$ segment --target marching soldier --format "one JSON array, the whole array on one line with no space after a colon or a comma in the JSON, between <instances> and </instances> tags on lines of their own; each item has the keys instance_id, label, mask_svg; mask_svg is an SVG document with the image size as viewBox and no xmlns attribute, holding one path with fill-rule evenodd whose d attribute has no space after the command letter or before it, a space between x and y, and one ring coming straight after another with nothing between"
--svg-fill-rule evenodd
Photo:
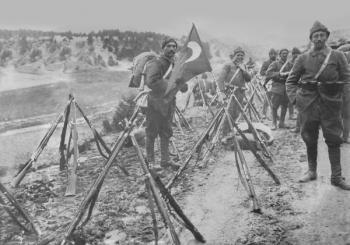
<instances>
[{"instance_id":1,"label":"marching soldier","mask_svg":"<svg viewBox=\"0 0 350 245\"><path fill-rule=\"evenodd\" d=\"M172 127L172 121L176 104L175 99L168 103L163 98L174 62L174 56L177 49L177 42L171 38L166 38L162 44L162 55L158 58L151 61L147 65L145 77L145 82L150 90L148 97L148 105L146 113L146 149L147 159L151 167L157 170L170 167L173 169L178 169L179 165L170 160L169 153L169 142L170 138L173 134ZM159 134L160 142L161 160L160 165L155 163L154 148L155 139ZM185 82L180 91L182 92L186 92L188 88Z\"/></svg>"},{"instance_id":2,"label":"marching soldier","mask_svg":"<svg viewBox=\"0 0 350 245\"><path fill-rule=\"evenodd\" d=\"M244 99L245 89L245 83L250 82L251 78L250 73L246 69L243 63L245 55L244 51L240 46L233 51L230 55L232 62L224 66L220 75L217 81L218 87L219 100L223 101L226 96L229 97L233 91L239 102L242 104ZM234 120L239 116L239 111L234 109L234 105L230 105L229 112ZM223 131L223 135L227 135L230 131L227 119L226 119Z\"/></svg>"},{"instance_id":3,"label":"marching soldier","mask_svg":"<svg viewBox=\"0 0 350 245\"><path fill-rule=\"evenodd\" d=\"M277 112L279 107L281 106L281 112L279 124L278 123L279 128L286 128L285 123L285 118L288 106L289 101L286 93L285 82L291 69L293 65L291 62L287 61L287 59L289 52L287 49L281 49L279 53L280 59L270 64L270 65L266 72L266 77L268 80L272 80L271 96L272 108L273 126L272 130L277 130L277 119L278 117Z\"/></svg>"},{"instance_id":4,"label":"marching soldier","mask_svg":"<svg viewBox=\"0 0 350 245\"><path fill-rule=\"evenodd\" d=\"M303 54L298 57L287 80L287 93L291 102L296 104L300 117L301 135L306 145L308 161L308 172L298 181L303 182L314 181L317 177L317 148L319 129L321 127L328 149L329 158L331 166L331 184L339 187L345 190L350 190L350 185L346 183L342 175L340 158L340 145L342 142L342 95L343 83L350 83L350 70L345 55L341 52L327 47L326 42L330 33L326 26L316 21L310 31L309 37L314 46L308 52ZM301 84L298 89L298 82Z\"/></svg>"}]
</instances>

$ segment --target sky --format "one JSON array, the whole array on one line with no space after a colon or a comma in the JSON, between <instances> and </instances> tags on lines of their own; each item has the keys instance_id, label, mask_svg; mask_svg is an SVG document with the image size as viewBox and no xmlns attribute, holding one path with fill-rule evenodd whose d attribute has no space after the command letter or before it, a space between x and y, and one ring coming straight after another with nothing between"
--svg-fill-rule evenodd
<instances>
[{"instance_id":1,"label":"sky","mask_svg":"<svg viewBox=\"0 0 350 245\"><path fill-rule=\"evenodd\" d=\"M178 0L174 1L166 0L71 0L1 0L0 17L0 28L13 29L25 28L46 30L84 32L88 32L103 29L113 29L141 31L154 31L177 37L185 35L189 32L192 23L196 24L200 34L205 32L205 36L218 38L229 37L248 44L271 43L277 43L281 46L290 45L301 45L307 43L309 30L315 20L319 20L331 30L350 28L350 0L342 0L325 1L321 0L229 0Z\"/></svg>"}]
</instances>

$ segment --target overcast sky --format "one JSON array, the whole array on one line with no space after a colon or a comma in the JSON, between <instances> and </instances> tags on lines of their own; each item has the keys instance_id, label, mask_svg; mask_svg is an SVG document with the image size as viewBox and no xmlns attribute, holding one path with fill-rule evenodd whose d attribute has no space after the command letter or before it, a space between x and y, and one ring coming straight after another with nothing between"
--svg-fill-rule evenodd
<instances>
[{"instance_id":1,"label":"overcast sky","mask_svg":"<svg viewBox=\"0 0 350 245\"><path fill-rule=\"evenodd\" d=\"M12 29L25 28L64 31L68 30L88 32L93 30L117 28L123 30L152 31L159 32L179 37L188 33L193 21L201 32L205 32L214 37L232 37L239 41L257 43L274 41L284 45L299 45L307 42L309 29L315 20L319 20L331 30L337 29L350 28L350 0L334 0L330 1L314 0L240 0L179 0L175 1L163 0L129 0L125 1L117 0L1 0L0 17L0 28L8 28Z\"/></svg>"}]
</instances>

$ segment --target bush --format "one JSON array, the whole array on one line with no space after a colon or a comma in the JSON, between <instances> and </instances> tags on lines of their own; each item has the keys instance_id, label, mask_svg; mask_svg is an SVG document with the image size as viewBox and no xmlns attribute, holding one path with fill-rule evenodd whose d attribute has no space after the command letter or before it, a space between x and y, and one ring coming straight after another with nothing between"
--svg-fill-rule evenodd
<instances>
[{"instance_id":1,"label":"bush","mask_svg":"<svg viewBox=\"0 0 350 245\"><path fill-rule=\"evenodd\" d=\"M136 103L132 100L135 98L135 95L131 94L124 96L119 103L113 116L112 122L112 126L111 124L113 130L120 131L124 129L125 125L125 117L126 119L130 118L135 108Z\"/></svg>"}]
</instances>

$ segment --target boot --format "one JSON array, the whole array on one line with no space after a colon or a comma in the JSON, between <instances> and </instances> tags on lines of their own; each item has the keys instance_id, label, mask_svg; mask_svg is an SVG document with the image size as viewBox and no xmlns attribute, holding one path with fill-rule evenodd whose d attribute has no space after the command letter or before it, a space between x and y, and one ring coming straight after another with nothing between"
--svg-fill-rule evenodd
<instances>
[{"instance_id":1,"label":"boot","mask_svg":"<svg viewBox=\"0 0 350 245\"><path fill-rule=\"evenodd\" d=\"M343 143L350 143L349 140L349 134L350 130L349 125L349 119L343 119L343 123L344 127L343 132Z\"/></svg>"},{"instance_id":2,"label":"boot","mask_svg":"<svg viewBox=\"0 0 350 245\"><path fill-rule=\"evenodd\" d=\"M331 180L331 184L340 188L344 190L350 190L350 184L349 184L345 182L345 178L341 177L343 178L340 178L336 180Z\"/></svg>"},{"instance_id":3,"label":"boot","mask_svg":"<svg viewBox=\"0 0 350 245\"><path fill-rule=\"evenodd\" d=\"M146 155L147 161L149 165L149 168L157 172L161 171L162 169L160 165L155 163L154 150L154 148L155 138L147 136L146 137Z\"/></svg>"},{"instance_id":4,"label":"boot","mask_svg":"<svg viewBox=\"0 0 350 245\"><path fill-rule=\"evenodd\" d=\"M308 145L307 148L308 166L308 170L299 180L299 182L303 183L318 179L317 178L317 144L312 144L314 145Z\"/></svg>"},{"instance_id":5,"label":"boot","mask_svg":"<svg viewBox=\"0 0 350 245\"><path fill-rule=\"evenodd\" d=\"M346 183L344 178L341 175L341 168L340 157L341 159L340 146L338 145L331 145L333 146L328 146L329 159L331 164L331 172L332 170L331 179L331 183L332 185L340 187L342 189L346 190L350 190L350 185Z\"/></svg>"},{"instance_id":6,"label":"boot","mask_svg":"<svg viewBox=\"0 0 350 245\"><path fill-rule=\"evenodd\" d=\"M161 167L168 168L170 167L171 168L174 170L176 170L180 168L180 165L170 160L169 153L169 138L165 137L160 137L160 142L161 160L161 164L160 162Z\"/></svg>"},{"instance_id":7,"label":"boot","mask_svg":"<svg viewBox=\"0 0 350 245\"><path fill-rule=\"evenodd\" d=\"M282 107L281 110L281 115L279 124L279 128L287 128L285 124L285 119L287 111L287 107Z\"/></svg>"},{"instance_id":8,"label":"boot","mask_svg":"<svg viewBox=\"0 0 350 245\"><path fill-rule=\"evenodd\" d=\"M277 130L277 109L273 108L272 110L272 114L273 124L272 130Z\"/></svg>"},{"instance_id":9,"label":"boot","mask_svg":"<svg viewBox=\"0 0 350 245\"><path fill-rule=\"evenodd\" d=\"M296 133L300 133L301 132L300 125L300 118L298 114L296 122L296 126L294 130L291 132Z\"/></svg>"},{"instance_id":10,"label":"boot","mask_svg":"<svg viewBox=\"0 0 350 245\"><path fill-rule=\"evenodd\" d=\"M288 106L289 115L289 119L291 120L295 120L296 118L294 116L294 106L290 103Z\"/></svg>"}]
</instances>

